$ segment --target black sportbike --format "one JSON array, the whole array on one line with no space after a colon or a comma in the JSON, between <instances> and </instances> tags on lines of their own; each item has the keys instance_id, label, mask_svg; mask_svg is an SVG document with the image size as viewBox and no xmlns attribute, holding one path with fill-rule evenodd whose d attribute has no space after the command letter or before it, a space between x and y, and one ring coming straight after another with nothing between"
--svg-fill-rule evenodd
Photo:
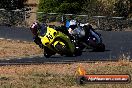
<instances>
[{"instance_id":1,"label":"black sportbike","mask_svg":"<svg viewBox=\"0 0 132 88\"><path fill-rule=\"evenodd\" d=\"M73 31L72 36L71 34L72 38L71 41L72 41L77 45L75 46L79 46L77 47L81 49L79 50L83 50L84 48L91 49L94 51L100 52L104 52L105 50L105 46L103 42L102 43L102 39L101 34L100 34L95 31L94 30L91 25L87 24L79 24Z\"/></svg>"}]
</instances>

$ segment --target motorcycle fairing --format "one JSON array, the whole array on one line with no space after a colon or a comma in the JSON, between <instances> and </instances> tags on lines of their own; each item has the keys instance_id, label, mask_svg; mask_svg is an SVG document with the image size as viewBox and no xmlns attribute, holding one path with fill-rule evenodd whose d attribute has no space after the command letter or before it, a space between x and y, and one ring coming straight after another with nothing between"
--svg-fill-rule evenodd
<instances>
[{"instance_id":1,"label":"motorcycle fairing","mask_svg":"<svg viewBox=\"0 0 132 88\"><path fill-rule=\"evenodd\" d=\"M58 44L62 44L62 46L67 45L69 49L69 51L73 53L75 49L74 44L72 44L69 37L65 34L59 31L56 31L55 29L48 27L47 28L47 34L46 32L44 36L39 36L41 39L42 44L52 50L55 51L53 47L54 47ZM63 41L64 39L65 43Z\"/></svg>"}]
</instances>

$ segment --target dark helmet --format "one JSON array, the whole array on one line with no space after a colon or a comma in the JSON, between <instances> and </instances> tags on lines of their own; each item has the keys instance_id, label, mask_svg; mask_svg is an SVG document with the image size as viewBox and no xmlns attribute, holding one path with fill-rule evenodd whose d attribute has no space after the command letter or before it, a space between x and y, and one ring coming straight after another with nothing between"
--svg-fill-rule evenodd
<instances>
[{"instance_id":1,"label":"dark helmet","mask_svg":"<svg viewBox=\"0 0 132 88\"><path fill-rule=\"evenodd\" d=\"M30 29L34 36L35 34L35 36L38 35L38 31L40 28L40 24L38 22L34 22L31 26Z\"/></svg>"}]
</instances>

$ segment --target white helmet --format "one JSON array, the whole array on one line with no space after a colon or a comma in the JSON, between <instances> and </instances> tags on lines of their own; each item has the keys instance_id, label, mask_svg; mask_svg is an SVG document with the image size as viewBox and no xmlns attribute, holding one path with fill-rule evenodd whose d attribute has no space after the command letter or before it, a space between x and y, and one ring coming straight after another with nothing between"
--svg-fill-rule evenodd
<instances>
[{"instance_id":1,"label":"white helmet","mask_svg":"<svg viewBox=\"0 0 132 88\"><path fill-rule=\"evenodd\" d=\"M70 23L70 25L77 25L77 24L76 20L71 20Z\"/></svg>"}]
</instances>

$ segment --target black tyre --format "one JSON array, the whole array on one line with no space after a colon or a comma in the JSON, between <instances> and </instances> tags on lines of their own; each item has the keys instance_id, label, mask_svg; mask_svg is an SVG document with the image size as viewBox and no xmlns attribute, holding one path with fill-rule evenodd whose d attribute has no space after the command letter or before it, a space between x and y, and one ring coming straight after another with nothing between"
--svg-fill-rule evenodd
<instances>
[{"instance_id":1,"label":"black tyre","mask_svg":"<svg viewBox=\"0 0 132 88\"><path fill-rule=\"evenodd\" d=\"M105 51L105 45L103 43L99 43L95 49L94 50L94 51L103 52Z\"/></svg>"},{"instance_id":2,"label":"black tyre","mask_svg":"<svg viewBox=\"0 0 132 88\"><path fill-rule=\"evenodd\" d=\"M73 56L73 52L72 54L71 51L69 49L68 43L64 40L60 38L56 40L57 42L57 40L62 42L66 45L63 45L58 43L55 47L58 51L59 54L61 55L65 55L69 57Z\"/></svg>"},{"instance_id":3,"label":"black tyre","mask_svg":"<svg viewBox=\"0 0 132 88\"><path fill-rule=\"evenodd\" d=\"M81 56L82 54L82 52L75 52L75 56Z\"/></svg>"},{"instance_id":4,"label":"black tyre","mask_svg":"<svg viewBox=\"0 0 132 88\"><path fill-rule=\"evenodd\" d=\"M82 50L78 48L77 50L76 48L74 55L77 56L81 56L82 54Z\"/></svg>"},{"instance_id":5,"label":"black tyre","mask_svg":"<svg viewBox=\"0 0 132 88\"><path fill-rule=\"evenodd\" d=\"M73 54L66 54L66 57L73 57Z\"/></svg>"},{"instance_id":6,"label":"black tyre","mask_svg":"<svg viewBox=\"0 0 132 88\"><path fill-rule=\"evenodd\" d=\"M68 52L70 51L66 48L69 48L67 46L59 45L60 44L56 45L56 47L59 51L58 52L61 56L66 55L68 57L72 57L73 55L73 54Z\"/></svg>"},{"instance_id":7,"label":"black tyre","mask_svg":"<svg viewBox=\"0 0 132 88\"><path fill-rule=\"evenodd\" d=\"M47 58L50 58L52 55L45 53L44 52L44 56Z\"/></svg>"},{"instance_id":8,"label":"black tyre","mask_svg":"<svg viewBox=\"0 0 132 88\"><path fill-rule=\"evenodd\" d=\"M46 47L44 47L44 55L47 59L48 58L55 54L55 52L54 52L48 48Z\"/></svg>"}]
</instances>

